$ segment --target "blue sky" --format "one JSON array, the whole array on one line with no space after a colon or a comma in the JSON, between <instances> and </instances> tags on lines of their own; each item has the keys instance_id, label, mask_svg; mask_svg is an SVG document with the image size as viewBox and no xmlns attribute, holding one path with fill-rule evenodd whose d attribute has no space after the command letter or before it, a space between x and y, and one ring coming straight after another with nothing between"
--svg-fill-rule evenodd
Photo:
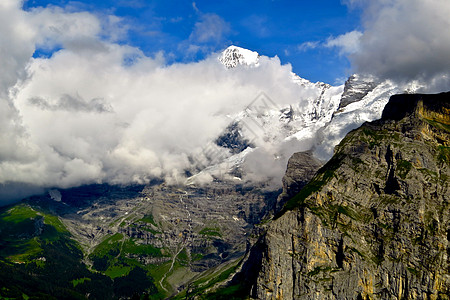
<instances>
[{"instance_id":1,"label":"blue sky","mask_svg":"<svg viewBox=\"0 0 450 300\"><path fill-rule=\"evenodd\" d=\"M214 1L198 0L194 2L181 0L163 1L134 0L80 1L54 0L29 0L24 2L24 9L28 10L36 7L59 6L70 11L87 11L101 17L113 15L120 18L120 27L126 29L117 42L138 47L147 55L151 56L160 51L164 51L168 63L177 62L186 62L198 60L212 52L220 50L232 44L256 51L263 55L280 57L282 63L291 63L295 73L312 81L322 81L333 84L342 82L351 73L349 61L337 48L324 46L328 40L359 28L359 10L350 9L338 0L298 1L275 0L251 1L234 0L228 1ZM41 50L38 55L45 54Z\"/></svg>"}]
</instances>

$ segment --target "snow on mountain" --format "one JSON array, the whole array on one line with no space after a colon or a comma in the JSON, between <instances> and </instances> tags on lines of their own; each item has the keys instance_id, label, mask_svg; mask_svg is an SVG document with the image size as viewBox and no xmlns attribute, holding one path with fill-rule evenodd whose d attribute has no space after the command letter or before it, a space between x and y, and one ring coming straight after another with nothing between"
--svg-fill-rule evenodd
<instances>
[{"instance_id":1,"label":"snow on mountain","mask_svg":"<svg viewBox=\"0 0 450 300\"><path fill-rule=\"evenodd\" d=\"M345 83L344 90L342 97L339 108L343 108L353 102L361 100L363 98L376 87L379 83L374 77L370 76L362 76L358 74L353 74L355 75L350 76Z\"/></svg>"},{"instance_id":2,"label":"snow on mountain","mask_svg":"<svg viewBox=\"0 0 450 300\"><path fill-rule=\"evenodd\" d=\"M236 67L239 65L254 66L258 66L259 62L259 53L246 49L235 46L230 46L224 51L222 53L219 58L219 61L228 69Z\"/></svg>"},{"instance_id":3,"label":"snow on mountain","mask_svg":"<svg viewBox=\"0 0 450 300\"><path fill-rule=\"evenodd\" d=\"M391 95L401 92L399 88L387 81L381 82L372 77L355 74L350 77L344 85L334 86L319 82L313 83L292 73L292 82L298 86L298 101L282 107L270 99L266 94L262 93L240 113L234 116L231 125L224 129L224 133L213 142L216 155L221 157L220 162L206 157L202 162L209 161L206 168L199 168L199 173L188 180L191 184L196 182L200 178L217 178L217 174L227 173L226 178L251 181L258 176L250 176L259 172L264 164L273 169L273 176L265 180L272 180L274 184L281 183L281 179L284 173L287 161L294 152L313 150L316 157L324 161L328 160L332 156L334 147L340 142L349 131L358 127L366 121L371 121L379 118L386 103ZM224 66L230 69L241 65L248 66L257 66L261 63L259 53L234 46L230 46L220 55L219 60Z\"/></svg>"},{"instance_id":4,"label":"snow on mountain","mask_svg":"<svg viewBox=\"0 0 450 300\"><path fill-rule=\"evenodd\" d=\"M327 160L333 155L334 148L345 136L350 131L357 128L365 122L372 121L380 118L383 110L388 101L390 96L403 92L400 88L389 81L385 81L374 84L373 81L368 84L361 83L360 81L356 81L353 86L348 86L347 92L353 95L352 101L348 103L342 108L342 101L340 107L333 115L331 121L318 130L316 134L316 144L314 147L314 154L318 159ZM349 99L348 94L344 91L342 99ZM362 89L364 85L368 90ZM374 86L372 89L372 83Z\"/></svg>"},{"instance_id":5,"label":"snow on mountain","mask_svg":"<svg viewBox=\"0 0 450 300\"><path fill-rule=\"evenodd\" d=\"M338 109L344 86L333 86L321 82L313 83L306 79L302 78L293 72L290 80L297 86L298 96L298 101L291 103L287 106L281 107L271 99L263 92L239 114L231 117L236 121L242 124L242 132L246 137L250 141L257 139L272 143L277 141L280 142L293 135L300 129L311 126L318 123L322 126L331 120L333 113ZM260 64L259 59L259 54L253 51L234 46L229 46L219 57L219 61L229 69L237 67L240 65L251 66L256 66Z\"/></svg>"}]
</instances>

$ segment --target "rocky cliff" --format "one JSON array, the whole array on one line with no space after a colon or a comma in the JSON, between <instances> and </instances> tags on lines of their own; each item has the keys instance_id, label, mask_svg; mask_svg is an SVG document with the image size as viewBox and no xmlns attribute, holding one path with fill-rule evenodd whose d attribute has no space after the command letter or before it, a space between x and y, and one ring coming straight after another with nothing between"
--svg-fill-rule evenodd
<instances>
[{"instance_id":1,"label":"rocky cliff","mask_svg":"<svg viewBox=\"0 0 450 300\"><path fill-rule=\"evenodd\" d=\"M355 74L350 76L346 82L345 82L343 95L342 95L339 107L341 109L352 103L356 102L362 99L375 89L379 83L375 78Z\"/></svg>"},{"instance_id":2,"label":"rocky cliff","mask_svg":"<svg viewBox=\"0 0 450 300\"><path fill-rule=\"evenodd\" d=\"M307 151L305 152L299 152L295 153L289 158L287 166L286 172L282 180L283 185L283 189L277 200L275 211L281 210L286 201L294 196L314 177L315 173L319 170L323 163L316 159L313 155L312 151Z\"/></svg>"},{"instance_id":3,"label":"rocky cliff","mask_svg":"<svg viewBox=\"0 0 450 300\"><path fill-rule=\"evenodd\" d=\"M261 267L251 292L252 296L261 299L449 299L450 289L450 222L449 218L450 186L450 151L449 142L450 124L449 120L450 92L437 95L400 95L392 97L385 109L381 120L365 124L358 129L350 132L336 148L334 156L300 192L286 203L282 212L268 225L256 248L259 253L252 255L261 261Z\"/></svg>"}]
</instances>

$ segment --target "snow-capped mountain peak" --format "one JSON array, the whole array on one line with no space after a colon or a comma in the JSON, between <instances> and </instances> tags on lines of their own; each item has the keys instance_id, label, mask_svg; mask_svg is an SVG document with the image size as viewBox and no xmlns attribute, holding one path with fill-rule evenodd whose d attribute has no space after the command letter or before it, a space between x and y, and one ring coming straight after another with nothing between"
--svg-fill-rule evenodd
<instances>
[{"instance_id":1,"label":"snow-capped mountain peak","mask_svg":"<svg viewBox=\"0 0 450 300\"><path fill-rule=\"evenodd\" d=\"M243 111L230 117L233 121L215 141L211 141L211 148L221 155L192 155L201 158L200 163L194 166L191 173L195 174L200 171L201 176L193 176L192 182L216 178L217 174L238 177L247 183L263 178L259 162L255 163L263 158L268 164L267 177L264 182L276 185L280 182L288 159L294 151L312 150L315 157L326 162L332 155L334 148L350 130L356 128L366 121L371 121L381 117L381 113L390 96L398 92L398 88L388 81L383 81L367 75L353 74L344 85L334 86L321 82L314 83L291 72L291 81L297 95L296 99L289 103L284 102L280 107L262 94ZM257 52L231 45L218 56L219 61L228 69L238 68L242 66L246 69L265 64L265 60L260 60Z\"/></svg>"},{"instance_id":2,"label":"snow-capped mountain peak","mask_svg":"<svg viewBox=\"0 0 450 300\"><path fill-rule=\"evenodd\" d=\"M219 57L219 61L228 69L237 67L239 65L254 66L258 66L259 62L259 53L246 49L235 46L230 46L223 51Z\"/></svg>"}]
</instances>

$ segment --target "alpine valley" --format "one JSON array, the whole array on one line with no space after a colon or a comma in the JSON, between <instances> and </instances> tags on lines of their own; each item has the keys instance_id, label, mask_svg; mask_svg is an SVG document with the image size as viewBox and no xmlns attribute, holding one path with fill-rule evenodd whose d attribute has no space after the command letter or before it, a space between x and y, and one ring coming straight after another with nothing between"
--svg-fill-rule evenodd
<instances>
[{"instance_id":1,"label":"alpine valley","mask_svg":"<svg viewBox=\"0 0 450 300\"><path fill-rule=\"evenodd\" d=\"M45 194L29 197L18 203L0 208L0 299L356 299L450 299L450 223L449 218L450 186L450 94L416 95L414 85L399 86L370 76L354 74L340 87L319 82L313 83L292 73L291 81L299 91L298 101L280 108L272 99L269 91L262 92L239 113L230 117L229 125L199 153L186 153L192 163L185 171L188 180L175 184L156 178L145 185L124 186L96 184L64 189L49 189ZM231 72L248 67L257 70L265 63L256 52L230 45L216 60ZM253 177L255 166L273 169L273 175L263 182Z\"/></svg>"}]
</instances>

